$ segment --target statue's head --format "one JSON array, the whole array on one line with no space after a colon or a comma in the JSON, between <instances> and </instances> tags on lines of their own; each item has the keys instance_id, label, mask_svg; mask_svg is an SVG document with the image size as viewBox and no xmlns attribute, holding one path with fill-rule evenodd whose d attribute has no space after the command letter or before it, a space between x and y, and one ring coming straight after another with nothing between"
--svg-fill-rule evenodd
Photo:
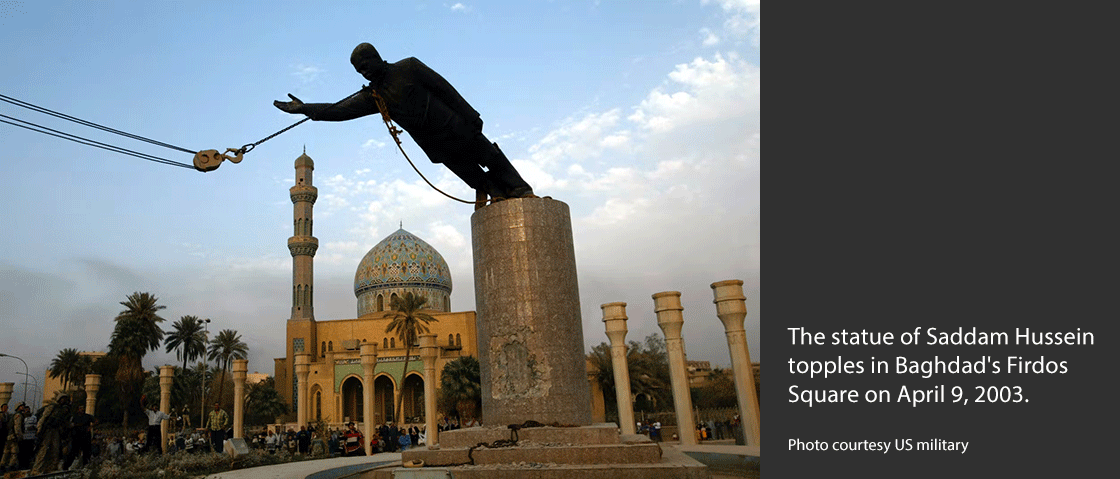
<instances>
[{"instance_id":1,"label":"statue's head","mask_svg":"<svg viewBox=\"0 0 1120 479\"><path fill-rule=\"evenodd\" d=\"M373 81L379 78L384 66L384 63L376 49L370 43L361 43L354 48L350 60L356 71L368 80Z\"/></svg>"}]
</instances>

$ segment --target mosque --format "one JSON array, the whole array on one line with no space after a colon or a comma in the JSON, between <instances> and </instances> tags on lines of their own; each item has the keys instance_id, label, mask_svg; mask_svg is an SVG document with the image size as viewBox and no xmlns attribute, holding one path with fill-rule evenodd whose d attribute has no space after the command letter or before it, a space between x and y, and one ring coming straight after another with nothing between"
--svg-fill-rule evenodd
<instances>
[{"instance_id":1,"label":"mosque","mask_svg":"<svg viewBox=\"0 0 1120 479\"><path fill-rule=\"evenodd\" d=\"M372 420L374 425L388 421L402 422L394 416L395 400L403 398L403 422L414 422L424 415L424 381L432 380L439 389L439 374L447 363L463 356L478 356L475 311L453 312L451 306L452 276L447 264L439 252L423 240L402 228L380 241L358 263L353 285L357 303L356 318L319 321L314 316L313 259L319 243L313 235L312 209L318 194L312 182L314 161L304 152L295 162L295 185L289 189L294 208L294 235L287 241L293 260L293 279L291 316L287 323L285 356L274 359L276 387L293 410L288 420L296 419L298 390L297 356L306 355L309 366L307 376L308 387L307 420L334 424ZM439 347L435 378L425 378L417 344L413 346L406 361L406 346L394 334L384 332L393 315L389 308L392 298L411 292L427 299L426 312L438 320L427 325L436 336ZM364 384L359 348L365 341L377 345L377 360L372 384ZM364 388L373 387L373 411L363 411Z\"/></svg>"}]
</instances>

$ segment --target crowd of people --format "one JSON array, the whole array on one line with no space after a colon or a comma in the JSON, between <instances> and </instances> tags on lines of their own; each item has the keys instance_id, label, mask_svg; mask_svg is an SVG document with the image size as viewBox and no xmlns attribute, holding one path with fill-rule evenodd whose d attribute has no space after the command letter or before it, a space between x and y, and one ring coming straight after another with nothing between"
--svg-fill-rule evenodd
<instances>
[{"instance_id":1,"label":"crowd of people","mask_svg":"<svg viewBox=\"0 0 1120 479\"><path fill-rule=\"evenodd\" d=\"M165 447L168 452L209 453L223 453L225 439L232 436L232 420L217 402L200 428L191 428L189 410L185 407L172 414L162 412L143 395L140 402L146 416L146 429L122 435L103 433L94 429L99 423L93 416L86 413L84 404L72 404L69 395L63 394L51 403L33 411L27 404L20 403L10 412L7 404L0 405L0 474L10 471L29 470L30 475L45 474L87 465L93 460L118 457L129 454L163 454ZM340 428L329 428L320 432L313 426L300 426L298 431L291 427L282 432L277 429L268 429L250 437L251 445L273 454L284 449L289 453L320 457L364 455L367 438L353 421ZM424 444L426 437L425 428L417 425L401 426L390 422L375 425L373 437L367 439L373 453L402 451ZM456 417L444 417L437 424L439 432L482 425L473 419L460 420ZM166 445L161 443L161 423L168 421L171 431Z\"/></svg>"},{"instance_id":2,"label":"crowd of people","mask_svg":"<svg viewBox=\"0 0 1120 479\"><path fill-rule=\"evenodd\" d=\"M124 436L104 434L95 431L98 422L94 416L86 413L84 404L72 404L69 394L62 394L54 401L36 410L21 402L10 412L7 403L0 406L0 475L10 471L29 470L29 475L40 475L87 465L97 458L112 458L134 453L162 454L164 449L160 441L162 421L167 420L180 432L172 433L167 446L168 451L222 452L225 437L232 434L230 417L216 402L203 429L189 430L189 413L185 407L176 417L158 410L155 404L148 404L145 397L141 396L141 405L147 418L145 431L131 433Z\"/></svg>"}]
</instances>

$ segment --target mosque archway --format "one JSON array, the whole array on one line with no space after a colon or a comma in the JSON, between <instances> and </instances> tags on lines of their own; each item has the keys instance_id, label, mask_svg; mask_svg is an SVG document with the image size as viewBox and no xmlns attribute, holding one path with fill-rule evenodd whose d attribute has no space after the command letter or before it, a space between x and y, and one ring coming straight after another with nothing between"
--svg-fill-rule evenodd
<instances>
[{"instance_id":1,"label":"mosque archway","mask_svg":"<svg viewBox=\"0 0 1120 479\"><path fill-rule=\"evenodd\" d=\"M364 421L363 406L363 385L360 379L355 376L351 376L343 381L341 389L342 395L342 415L344 420L359 422Z\"/></svg>"},{"instance_id":2,"label":"mosque archway","mask_svg":"<svg viewBox=\"0 0 1120 479\"><path fill-rule=\"evenodd\" d=\"M402 403L403 401L403 417L409 422L420 422L424 415L424 380L420 374L413 373L408 375L404 382Z\"/></svg>"},{"instance_id":3,"label":"mosque archway","mask_svg":"<svg viewBox=\"0 0 1120 479\"><path fill-rule=\"evenodd\" d=\"M391 378L385 375L379 375L374 380L374 399L373 424L382 424L387 420L392 420L394 403L394 395L395 385Z\"/></svg>"}]
</instances>

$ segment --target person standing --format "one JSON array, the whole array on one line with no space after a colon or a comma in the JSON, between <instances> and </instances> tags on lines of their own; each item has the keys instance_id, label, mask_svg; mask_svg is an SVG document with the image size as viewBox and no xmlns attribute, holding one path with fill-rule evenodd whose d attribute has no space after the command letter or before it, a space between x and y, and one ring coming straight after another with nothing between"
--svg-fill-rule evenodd
<instances>
[{"instance_id":1,"label":"person standing","mask_svg":"<svg viewBox=\"0 0 1120 479\"><path fill-rule=\"evenodd\" d=\"M308 431L306 426L301 426L300 431L296 434L297 448L299 453L306 455L309 451L310 444L311 440L309 431Z\"/></svg>"},{"instance_id":2,"label":"person standing","mask_svg":"<svg viewBox=\"0 0 1120 479\"><path fill-rule=\"evenodd\" d=\"M3 451L7 438L7 432L9 428L9 423L11 420L11 415L9 412L9 407L7 403L0 405L0 451Z\"/></svg>"},{"instance_id":3,"label":"person standing","mask_svg":"<svg viewBox=\"0 0 1120 479\"><path fill-rule=\"evenodd\" d=\"M63 393L54 403L45 407L37 427L37 432L41 441L30 475L37 475L55 472L59 464L60 455L63 439L69 436L71 414L70 399L69 395Z\"/></svg>"},{"instance_id":4,"label":"person standing","mask_svg":"<svg viewBox=\"0 0 1120 479\"><path fill-rule=\"evenodd\" d=\"M162 434L162 430L161 425L163 420L170 420L171 418L168 414L158 410L156 404L146 405L146 396L141 395L141 405L148 419L147 426L146 443L144 447L146 451L158 454L162 454L162 444L161 440Z\"/></svg>"},{"instance_id":5,"label":"person standing","mask_svg":"<svg viewBox=\"0 0 1120 479\"><path fill-rule=\"evenodd\" d=\"M23 436L24 422L24 418L27 408L23 402L16 406L15 413L9 417L8 428L0 432L5 436L6 440L0 460L0 474L10 471L19 469L20 443Z\"/></svg>"},{"instance_id":6,"label":"person standing","mask_svg":"<svg viewBox=\"0 0 1120 479\"><path fill-rule=\"evenodd\" d=\"M218 402L213 402L213 410L209 413L207 426L210 432L211 445L215 453L219 453L223 452L226 428L230 425L230 420L228 414L223 410Z\"/></svg>"},{"instance_id":7,"label":"person standing","mask_svg":"<svg viewBox=\"0 0 1120 479\"><path fill-rule=\"evenodd\" d=\"M81 465L89 465L92 451L92 428L97 421L92 415L85 413L85 404L78 404L76 407L77 411L73 416L71 420L71 444L70 449L63 463L63 470L68 470L73 463L75 458L81 455Z\"/></svg>"},{"instance_id":8,"label":"person standing","mask_svg":"<svg viewBox=\"0 0 1120 479\"><path fill-rule=\"evenodd\" d=\"M34 454L37 438L38 440L37 430L38 416L31 410L29 406L24 406L23 438L20 441L19 447L18 470L23 470L30 469L32 459Z\"/></svg>"}]
</instances>

